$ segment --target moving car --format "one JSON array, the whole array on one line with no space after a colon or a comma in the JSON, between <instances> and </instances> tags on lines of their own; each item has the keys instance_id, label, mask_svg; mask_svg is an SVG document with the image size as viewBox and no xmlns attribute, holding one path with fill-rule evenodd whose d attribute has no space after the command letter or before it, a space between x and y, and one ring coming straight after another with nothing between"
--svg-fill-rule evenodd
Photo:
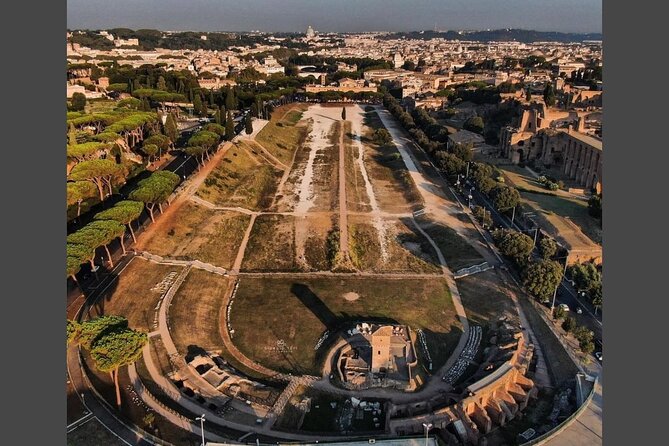
<instances>
[{"instance_id":1,"label":"moving car","mask_svg":"<svg viewBox=\"0 0 669 446\"><path fill-rule=\"evenodd\" d=\"M594 356L598 359L601 363L603 359L603 355L602 352L598 351L599 352L595 352Z\"/></svg>"}]
</instances>

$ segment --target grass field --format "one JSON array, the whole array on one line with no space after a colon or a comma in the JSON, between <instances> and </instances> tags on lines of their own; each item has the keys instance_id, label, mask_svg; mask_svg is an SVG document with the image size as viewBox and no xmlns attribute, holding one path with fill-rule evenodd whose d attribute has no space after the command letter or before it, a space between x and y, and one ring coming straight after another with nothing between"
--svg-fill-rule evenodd
<instances>
[{"instance_id":1,"label":"grass field","mask_svg":"<svg viewBox=\"0 0 669 446\"><path fill-rule=\"evenodd\" d=\"M599 221L591 217L588 213L587 201L575 198L563 190L549 191L542 185L523 168L511 165L497 166L503 173L512 185L520 188L522 202L540 212L550 225L558 232L569 238L568 233L574 230L562 220L568 218L589 238L596 243L601 244L602 238L602 229Z\"/></svg>"},{"instance_id":2,"label":"grass field","mask_svg":"<svg viewBox=\"0 0 669 446\"><path fill-rule=\"evenodd\" d=\"M513 301L509 295L510 291L501 284L500 279L495 271L489 270L475 275L462 278L457 280L457 287L468 318L472 323L485 326L490 322L494 322L506 316L508 320L514 320L518 321L518 315Z\"/></svg>"},{"instance_id":3,"label":"grass field","mask_svg":"<svg viewBox=\"0 0 669 446\"><path fill-rule=\"evenodd\" d=\"M150 239L143 242L141 248L155 254L172 258L189 260L195 259L228 269L232 268L240 244L247 226L250 220L250 216L233 212L207 209L203 206L190 202L185 202L173 217L169 225L164 225L162 231L153 233Z\"/></svg>"},{"instance_id":4,"label":"grass field","mask_svg":"<svg viewBox=\"0 0 669 446\"><path fill-rule=\"evenodd\" d=\"M279 215L259 215L255 222L246 249L241 269L247 271L294 271L298 269L295 259L295 228L294 217Z\"/></svg>"},{"instance_id":5,"label":"grass field","mask_svg":"<svg viewBox=\"0 0 669 446\"><path fill-rule=\"evenodd\" d=\"M170 327L174 343L179 351L184 355L188 353L189 346L195 346L208 350L221 350L223 346L221 337L219 333L220 311L225 311L221 307L223 296L233 280L201 270L192 269L173 298L169 313Z\"/></svg>"},{"instance_id":6,"label":"grass field","mask_svg":"<svg viewBox=\"0 0 669 446\"><path fill-rule=\"evenodd\" d=\"M469 243L454 230L440 223L429 221L425 219L420 219L421 226L437 245L442 253L449 269L454 272L460 269L482 263L484 259Z\"/></svg>"},{"instance_id":7,"label":"grass field","mask_svg":"<svg viewBox=\"0 0 669 446\"><path fill-rule=\"evenodd\" d=\"M385 220L384 224L386 229L384 240L387 254L387 261L383 261L381 244L377 230L367 217L357 215L349 217L349 252L354 266L361 271L396 273L430 273L439 274L441 270L436 254L426 240L415 228L409 221L402 222L397 220Z\"/></svg>"},{"instance_id":8,"label":"grass field","mask_svg":"<svg viewBox=\"0 0 669 446\"><path fill-rule=\"evenodd\" d=\"M569 198L522 192L521 195L522 202L527 204L537 210L556 230L568 238L568 232L574 232L569 224L564 222L565 217L569 219L589 238L596 243L602 244L602 229L599 221L595 219L588 214L588 209L587 202L573 198Z\"/></svg>"},{"instance_id":9,"label":"grass field","mask_svg":"<svg viewBox=\"0 0 669 446\"><path fill-rule=\"evenodd\" d=\"M297 223L295 228L296 232L296 239L300 231L304 231L303 249L304 263L307 265L303 269L307 271L326 271L330 270L334 267L339 248L339 232L334 223L335 216L310 216Z\"/></svg>"},{"instance_id":10,"label":"grass field","mask_svg":"<svg viewBox=\"0 0 669 446\"><path fill-rule=\"evenodd\" d=\"M90 317L96 317L104 315L119 315L127 317L130 328L146 331L152 331L155 312L155 308L162 294L166 289L160 290L154 288L171 272L177 274L182 271L182 266L162 265L151 262L140 257L135 257L112 284L91 308L88 313Z\"/></svg>"},{"instance_id":11,"label":"grass field","mask_svg":"<svg viewBox=\"0 0 669 446\"><path fill-rule=\"evenodd\" d=\"M405 323L416 329L421 328L425 330L430 351L436 367L444 363L457 342L462 329L456 315L446 282L436 276L434 280L369 278L326 278L302 279L286 277L268 278L242 277L231 312L231 324L235 332L234 341L238 348L249 357L270 368L295 372L319 373L322 350L313 350L319 338L328 327L333 328L350 321L371 320ZM347 301L341 296L349 292L357 293L360 297L354 301Z\"/></svg>"},{"instance_id":12,"label":"grass field","mask_svg":"<svg viewBox=\"0 0 669 446\"><path fill-rule=\"evenodd\" d=\"M67 446L82 446L97 445L120 446L126 446L126 444L99 422L97 418L93 418L67 434Z\"/></svg>"},{"instance_id":13,"label":"grass field","mask_svg":"<svg viewBox=\"0 0 669 446\"><path fill-rule=\"evenodd\" d=\"M367 128L362 140L366 150L364 160L368 174L378 202L382 210L390 212L410 212L413 206L422 203L422 198L411 178L398 150L393 143L379 145L373 141L373 132L377 129L385 129L376 112L367 112L365 118L365 124Z\"/></svg>"},{"instance_id":14,"label":"grass field","mask_svg":"<svg viewBox=\"0 0 669 446\"><path fill-rule=\"evenodd\" d=\"M256 136L257 141L285 165L290 165L294 152L303 141L307 133L307 127L302 125L295 125L301 117L303 111L308 107L307 104L290 104L278 108L273 111L270 121Z\"/></svg>"},{"instance_id":15,"label":"grass field","mask_svg":"<svg viewBox=\"0 0 669 446\"><path fill-rule=\"evenodd\" d=\"M282 173L268 163L252 154L248 146L241 144L237 146L232 146L197 191L198 196L215 204L221 206L241 207L254 210L263 209L270 205Z\"/></svg>"}]
</instances>

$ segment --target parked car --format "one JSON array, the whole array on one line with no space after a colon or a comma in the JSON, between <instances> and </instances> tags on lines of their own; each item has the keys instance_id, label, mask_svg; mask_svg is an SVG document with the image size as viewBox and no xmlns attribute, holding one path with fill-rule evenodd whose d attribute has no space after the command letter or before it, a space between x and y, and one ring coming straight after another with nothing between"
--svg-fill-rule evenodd
<instances>
[{"instance_id":1,"label":"parked car","mask_svg":"<svg viewBox=\"0 0 669 446\"><path fill-rule=\"evenodd\" d=\"M568 305L563 303L561 305L560 303L558 307L562 309L565 312L571 311Z\"/></svg>"},{"instance_id":2,"label":"parked car","mask_svg":"<svg viewBox=\"0 0 669 446\"><path fill-rule=\"evenodd\" d=\"M577 314L582 314L582 310L581 307L578 307L576 311Z\"/></svg>"}]
</instances>

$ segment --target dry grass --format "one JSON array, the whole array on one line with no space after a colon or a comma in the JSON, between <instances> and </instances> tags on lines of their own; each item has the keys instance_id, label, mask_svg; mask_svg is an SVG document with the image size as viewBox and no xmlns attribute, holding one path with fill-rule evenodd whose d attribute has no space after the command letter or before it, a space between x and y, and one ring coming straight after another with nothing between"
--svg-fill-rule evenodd
<instances>
[{"instance_id":1,"label":"dry grass","mask_svg":"<svg viewBox=\"0 0 669 446\"><path fill-rule=\"evenodd\" d=\"M338 241L339 233L334 222L335 216L319 215L314 215L296 222L296 240L298 231L303 231L305 235L304 244L304 261L306 265L305 271L329 271L334 267L339 247Z\"/></svg>"},{"instance_id":2,"label":"dry grass","mask_svg":"<svg viewBox=\"0 0 669 446\"><path fill-rule=\"evenodd\" d=\"M270 121L256 136L256 140L272 154L284 164L289 165L292 159L294 151L301 145L306 136L307 130L306 126L299 124L295 124L301 117L301 113L309 107L305 104L291 104L277 108L273 112Z\"/></svg>"},{"instance_id":3,"label":"dry grass","mask_svg":"<svg viewBox=\"0 0 669 446\"><path fill-rule=\"evenodd\" d=\"M378 202L382 210L390 212L410 212L415 205L422 203L422 198L411 178L398 150L393 143L380 145L373 141L373 133L375 129L385 129L376 112L367 112L365 120L367 129L362 137L365 148L364 162Z\"/></svg>"},{"instance_id":4,"label":"dry grass","mask_svg":"<svg viewBox=\"0 0 669 446\"><path fill-rule=\"evenodd\" d=\"M536 210L538 215L546 219L554 229L554 232L558 233L575 246L584 245L589 245L588 240L583 240L583 234L596 243L601 244L602 240L602 229L599 221L589 215L588 210L587 202L573 198L569 198L539 194L521 192L522 201ZM566 219L571 220L578 228L574 228Z\"/></svg>"},{"instance_id":5,"label":"dry grass","mask_svg":"<svg viewBox=\"0 0 669 446\"><path fill-rule=\"evenodd\" d=\"M180 353L184 355L188 353L189 346L196 346L209 351L221 350L223 345L219 330L221 311L226 311L221 305L224 296L233 280L228 278L201 270L192 269L174 297L169 313L170 330L175 344Z\"/></svg>"},{"instance_id":6,"label":"dry grass","mask_svg":"<svg viewBox=\"0 0 669 446\"><path fill-rule=\"evenodd\" d=\"M449 269L455 272L460 269L482 263L484 259L469 243L454 230L440 223L430 221L424 219L419 219L421 226L428 235L432 238L439 248L444 258Z\"/></svg>"},{"instance_id":7,"label":"dry grass","mask_svg":"<svg viewBox=\"0 0 669 446\"><path fill-rule=\"evenodd\" d=\"M232 267L240 244L251 216L231 212L208 209L200 205L190 202L186 202L173 217L170 222L162 226L161 232L154 232L151 237L142 243L142 249L158 255L187 260L195 259L228 269Z\"/></svg>"},{"instance_id":8,"label":"dry grass","mask_svg":"<svg viewBox=\"0 0 669 446\"><path fill-rule=\"evenodd\" d=\"M415 228L411 223L394 220L385 220L386 233L385 242L388 255L388 259L384 263L378 232L374 225L370 222L368 217L358 216L349 216L349 250L351 258L355 267L362 271L394 273L429 273L438 274L442 272L435 253L426 240Z\"/></svg>"},{"instance_id":9,"label":"dry grass","mask_svg":"<svg viewBox=\"0 0 669 446\"><path fill-rule=\"evenodd\" d=\"M237 146L233 145L206 179L196 194L202 198L220 206L242 207L255 210L264 209L270 205L281 176L281 171L276 169L263 159L252 154L248 147L241 144Z\"/></svg>"},{"instance_id":10,"label":"dry grass","mask_svg":"<svg viewBox=\"0 0 669 446\"><path fill-rule=\"evenodd\" d=\"M346 184L347 206L349 211L354 212L367 212L371 211L370 200L367 194L363 177L359 166L357 160L359 156L359 150L357 144L354 144L351 138L351 125L350 121L344 121L345 166Z\"/></svg>"},{"instance_id":11,"label":"dry grass","mask_svg":"<svg viewBox=\"0 0 669 446\"><path fill-rule=\"evenodd\" d=\"M490 322L494 322L506 316L510 320L518 321L518 314L510 294L512 291L505 286L496 272L492 270L489 270L472 276L468 276L457 280L457 287L468 318L472 323L484 326Z\"/></svg>"},{"instance_id":12,"label":"dry grass","mask_svg":"<svg viewBox=\"0 0 669 446\"><path fill-rule=\"evenodd\" d=\"M438 278L429 281L417 279L347 278L327 278L301 279L285 277L265 278L243 277L240 283L231 313L231 323L235 333L233 340L239 349L249 357L272 369L298 372L319 373L322 350L315 351L314 346L325 330L350 321L374 320L409 324L414 329L423 328L426 333L430 350L437 367L446 360L458 340L461 330L445 280ZM354 301L346 301L342 295L348 292L358 293L361 297ZM283 352L276 347L279 340L284 340L286 347Z\"/></svg>"},{"instance_id":13,"label":"dry grass","mask_svg":"<svg viewBox=\"0 0 669 446\"><path fill-rule=\"evenodd\" d=\"M295 258L295 218L291 216L273 215L259 215L255 222L246 249L241 269L247 271L297 271L297 265Z\"/></svg>"},{"instance_id":14,"label":"dry grass","mask_svg":"<svg viewBox=\"0 0 669 446\"><path fill-rule=\"evenodd\" d=\"M151 290L163 280L169 272L180 273L183 267L171 265L160 265L139 257L134 257L114 282L105 291L87 313L91 318L106 315L120 315L126 317L131 328L149 332L153 330L153 324L157 303L165 290Z\"/></svg>"}]
</instances>

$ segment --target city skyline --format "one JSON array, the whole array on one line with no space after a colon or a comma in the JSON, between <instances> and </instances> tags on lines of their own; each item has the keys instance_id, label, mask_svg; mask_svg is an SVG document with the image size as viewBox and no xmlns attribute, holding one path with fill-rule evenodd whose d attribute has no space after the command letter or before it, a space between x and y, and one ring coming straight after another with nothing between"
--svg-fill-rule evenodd
<instances>
[{"instance_id":1,"label":"city skyline","mask_svg":"<svg viewBox=\"0 0 669 446\"><path fill-rule=\"evenodd\" d=\"M316 30L324 32L407 31L434 29L443 30L477 30L510 28L571 33L600 33L602 29L602 0L562 0L558 2L519 0L510 0L501 4L486 0L438 2L427 0L410 4L395 0L386 1L370 0L363 2L340 0L334 5L320 1L288 0L280 3L263 0L249 0L243 3L236 3L226 0L194 0L191 4L194 15L184 14L183 4L172 0L144 0L140 3L123 0L111 4L97 0L68 0L67 23L69 29L100 29L120 27L135 29L156 29L180 31L236 31L293 32L304 31L309 24ZM382 7L385 14L378 14Z\"/></svg>"}]
</instances>

